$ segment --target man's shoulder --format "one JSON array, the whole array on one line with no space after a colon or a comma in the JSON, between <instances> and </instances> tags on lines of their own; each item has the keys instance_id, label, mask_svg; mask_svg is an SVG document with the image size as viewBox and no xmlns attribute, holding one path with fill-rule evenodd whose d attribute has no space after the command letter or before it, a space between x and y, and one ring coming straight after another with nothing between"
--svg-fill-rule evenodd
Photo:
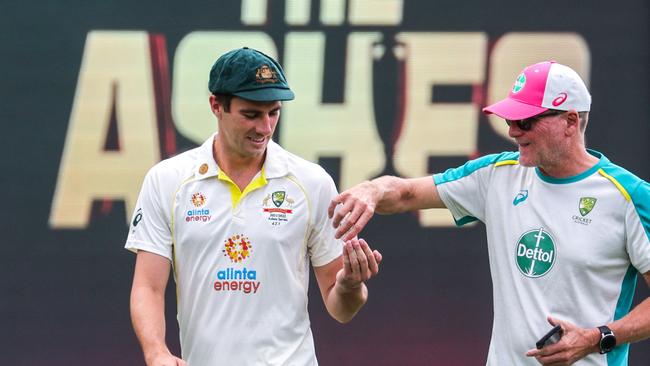
<instances>
[{"instance_id":1,"label":"man's shoulder","mask_svg":"<svg viewBox=\"0 0 650 366\"><path fill-rule=\"evenodd\" d=\"M521 167L519 164L519 152L505 151L507 152L494 153L486 154L481 156L475 157L467 161L463 166L466 169L473 171L483 168L491 166L498 167L504 166Z\"/></svg>"},{"instance_id":2,"label":"man's shoulder","mask_svg":"<svg viewBox=\"0 0 650 366\"><path fill-rule=\"evenodd\" d=\"M633 173L619 165L615 164L608 160L600 169L602 172L601 174L611 181L621 192L629 200L638 202L639 201L650 203L650 184Z\"/></svg>"},{"instance_id":3,"label":"man's shoulder","mask_svg":"<svg viewBox=\"0 0 650 366\"><path fill-rule=\"evenodd\" d=\"M461 166L456 168L451 168L442 173L435 174L434 177L436 184L441 184L461 179L488 168L492 167L496 168L501 167L509 167L517 169L524 168L519 163L519 152L500 152L502 153L489 154L471 159Z\"/></svg>"},{"instance_id":4,"label":"man's shoulder","mask_svg":"<svg viewBox=\"0 0 650 366\"><path fill-rule=\"evenodd\" d=\"M154 165L147 174L151 178L157 181L166 184L164 185L176 186L181 182L194 175L195 167L197 160L199 148L193 148L172 157L162 160Z\"/></svg>"}]
</instances>

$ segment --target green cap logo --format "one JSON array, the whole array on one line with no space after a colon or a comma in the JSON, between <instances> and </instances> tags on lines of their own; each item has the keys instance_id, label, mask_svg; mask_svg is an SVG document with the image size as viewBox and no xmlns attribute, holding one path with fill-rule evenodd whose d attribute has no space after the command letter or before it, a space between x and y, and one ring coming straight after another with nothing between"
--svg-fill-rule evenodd
<instances>
[{"instance_id":1,"label":"green cap logo","mask_svg":"<svg viewBox=\"0 0 650 366\"><path fill-rule=\"evenodd\" d=\"M543 276L551 270L554 264L556 256L556 250L554 241L551 235L542 228L529 231L523 234L519 239L516 246L516 263L521 273L528 277L535 278Z\"/></svg>"},{"instance_id":2,"label":"green cap logo","mask_svg":"<svg viewBox=\"0 0 650 366\"><path fill-rule=\"evenodd\" d=\"M524 88L526 81L526 77L524 73L521 73L517 78L514 84L512 91L514 93L516 93L520 91Z\"/></svg>"},{"instance_id":3,"label":"green cap logo","mask_svg":"<svg viewBox=\"0 0 650 366\"><path fill-rule=\"evenodd\" d=\"M582 216L585 216L592 211L594 207L597 200L596 198L590 197L581 197L579 203L579 211Z\"/></svg>"}]
</instances>

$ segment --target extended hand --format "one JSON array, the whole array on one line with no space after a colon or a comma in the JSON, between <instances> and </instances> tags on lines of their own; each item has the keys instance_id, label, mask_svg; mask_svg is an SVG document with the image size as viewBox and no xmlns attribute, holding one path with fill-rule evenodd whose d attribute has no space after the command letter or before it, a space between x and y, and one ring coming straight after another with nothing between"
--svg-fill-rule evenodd
<instances>
[{"instance_id":1,"label":"extended hand","mask_svg":"<svg viewBox=\"0 0 650 366\"><path fill-rule=\"evenodd\" d=\"M543 365L561 366L570 365L591 353L598 351L597 343L599 338L599 334L597 328L589 329L580 328L569 322L556 319L549 316L547 319L550 324L554 326L560 324L563 334L561 339L557 343L546 346L541 349L532 349L527 352L526 356L531 357L535 357L538 362Z\"/></svg>"},{"instance_id":2,"label":"extended hand","mask_svg":"<svg viewBox=\"0 0 650 366\"><path fill-rule=\"evenodd\" d=\"M370 182L364 182L353 187L343 192L334 198L329 205L328 212L329 217L333 219L333 226L337 229L336 234L336 238L343 238L343 240L350 240L359 234L374 214L379 195L376 187ZM336 209L339 204L342 206Z\"/></svg>"},{"instance_id":3,"label":"extended hand","mask_svg":"<svg viewBox=\"0 0 650 366\"><path fill-rule=\"evenodd\" d=\"M362 283L377 275L382 257L381 253L376 250L372 251L364 239L357 239L355 238L346 242L343 249L343 268L338 272L336 281L345 289L354 289L360 287Z\"/></svg>"}]
</instances>

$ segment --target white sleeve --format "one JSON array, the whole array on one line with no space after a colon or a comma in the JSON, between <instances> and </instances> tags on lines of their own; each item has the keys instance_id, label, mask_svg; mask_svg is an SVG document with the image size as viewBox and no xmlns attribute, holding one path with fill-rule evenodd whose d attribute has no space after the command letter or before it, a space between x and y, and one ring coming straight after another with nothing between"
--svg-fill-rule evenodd
<instances>
[{"instance_id":1,"label":"white sleeve","mask_svg":"<svg viewBox=\"0 0 650 366\"><path fill-rule=\"evenodd\" d=\"M170 223L171 221L171 196L164 193L161 189L163 181L159 175L160 166L156 166L149 171L145 177L140 194L138 198L132 218L126 243L125 248L134 252L142 250L154 253L165 257L172 260L172 239Z\"/></svg>"},{"instance_id":2,"label":"white sleeve","mask_svg":"<svg viewBox=\"0 0 650 366\"><path fill-rule=\"evenodd\" d=\"M342 255L342 248L343 242L339 239L335 239L335 230L328 216L328 207L330 202L338 193L331 177L324 172L323 181L327 181L319 185L318 189L311 198L313 205L313 224L308 239L308 252L313 266L316 267L327 264Z\"/></svg>"},{"instance_id":3,"label":"white sleeve","mask_svg":"<svg viewBox=\"0 0 650 366\"><path fill-rule=\"evenodd\" d=\"M463 165L457 168L447 170L446 172L434 175L434 180L441 199L445 205L451 212L458 226L477 220L485 221L486 196L490 179L494 166L489 164L482 165L486 161L482 158L478 165L476 161L470 161Z\"/></svg>"}]
</instances>

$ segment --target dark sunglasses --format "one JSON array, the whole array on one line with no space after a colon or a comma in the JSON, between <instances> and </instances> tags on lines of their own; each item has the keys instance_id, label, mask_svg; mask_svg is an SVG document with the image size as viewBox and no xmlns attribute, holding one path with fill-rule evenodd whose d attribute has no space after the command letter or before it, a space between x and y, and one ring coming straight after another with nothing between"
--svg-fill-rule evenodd
<instances>
[{"instance_id":1,"label":"dark sunglasses","mask_svg":"<svg viewBox=\"0 0 650 366\"><path fill-rule=\"evenodd\" d=\"M506 125L511 126L514 122L520 130L525 131L529 131L532 129L533 123L538 121L546 117L554 116L566 113L566 111L556 110L548 110L548 111L538 115L524 119L520 120L506 120Z\"/></svg>"}]
</instances>

